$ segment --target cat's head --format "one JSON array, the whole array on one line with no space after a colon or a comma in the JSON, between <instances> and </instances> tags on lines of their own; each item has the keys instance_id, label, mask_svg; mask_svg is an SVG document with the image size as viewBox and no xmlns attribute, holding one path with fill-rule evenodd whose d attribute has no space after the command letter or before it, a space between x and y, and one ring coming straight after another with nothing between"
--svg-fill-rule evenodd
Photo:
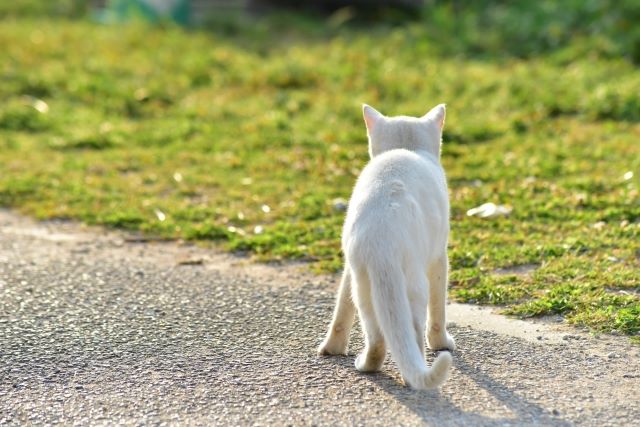
<instances>
[{"instance_id":1,"label":"cat's head","mask_svg":"<svg viewBox=\"0 0 640 427\"><path fill-rule=\"evenodd\" d=\"M412 151L426 151L431 154L438 160L440 156L440 148L445 118L445 104L439 104L423 116L418 118L405 116L389 117L384 116L372 107L363 104L363 113L369 140L369 153L372 158L386 151L402 148Z\"/></svg>"}]
</instances>

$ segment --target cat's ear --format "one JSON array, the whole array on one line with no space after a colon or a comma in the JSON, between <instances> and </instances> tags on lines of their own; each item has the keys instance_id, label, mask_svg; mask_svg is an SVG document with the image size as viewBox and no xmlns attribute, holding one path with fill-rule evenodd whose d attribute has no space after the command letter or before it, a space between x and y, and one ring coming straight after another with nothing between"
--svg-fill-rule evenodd
<instances>
[{"instance_id":1,"label":"cat's ear","mask_svg":"<svg viewBox=\"0 0 640 427\"><path fill-rule=\"evenodd\" d=\"M368 131L371 132L375 126L384 116L372 107L366 104L363 104L363 115L366 126Z\"/></svg>"},{"instance_id":2,"label":"cat's ear","mask_svg":"<svg viewBox=\"0 0 640 427\"><path fill-rule=\"evenodd\" d=\"M437 124L442 131L444 126L446 113L446 109L445 104L439 104L421 118L425 120L430 120Z\"/></svg>"}]
</instances>

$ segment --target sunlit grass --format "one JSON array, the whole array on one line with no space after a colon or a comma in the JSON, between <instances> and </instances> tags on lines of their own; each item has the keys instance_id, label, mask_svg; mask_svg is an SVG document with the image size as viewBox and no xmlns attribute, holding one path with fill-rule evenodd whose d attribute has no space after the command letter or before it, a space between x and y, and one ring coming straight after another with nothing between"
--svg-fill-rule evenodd
<instances>
[{"instance_id":1,"label":"sunlit grass","mask_svg":"<svg viewBox=\"0 0 640 427\"><path fill-rule=\"evenodd\" d=\"M103 27L86 22L22 18L4 21L0 27L0 98L0 204L43 218L69 218L168 237L213 242L233 251L248 251L263 260L308 259L318 271L334 271L340 268L339 234L344 213L336 199L348 199L355 178L367 160L366 138L359 108L364 101L389 114L421 115L437 103L447 102L448 111L442 160L449 178L452 207L451 266L451 296L462 301L505 305L507 312L523 316L562 314L570 321L598 330L639 334L640 250L640 123L640 73L627 59L582 55L580 45L523 59L512 57L486 58L442 54L420 23L394 29L324 31L314 27L313 36L270 33L271 44L263 32L231 35L213 32L139 26ZM466 211L487 201L512 206L511 216L491 220L466 217ZM523 273L513 267L528 265Z\"/></svg>"}]
</instances>

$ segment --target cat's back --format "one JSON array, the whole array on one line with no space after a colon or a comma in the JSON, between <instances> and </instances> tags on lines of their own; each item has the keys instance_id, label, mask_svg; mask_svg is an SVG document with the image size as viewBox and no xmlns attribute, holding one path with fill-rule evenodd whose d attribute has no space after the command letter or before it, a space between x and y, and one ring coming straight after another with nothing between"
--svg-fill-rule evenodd
<instances>
[{"instance_id":1,"label":"cat's back","mask_svg":"<svg viewBox=\"0 0 640 427\"><path fill-rule=\"evenodd\" d=\"M445 176L439 162L427 155L403 149L394 149L381 154L372 159L363 170L356 183L349 205L349 210L347 214L347 222L366 221L393 221L395 217L402 216L403 212L417 209L426 216L436 215L440 217L448 216L448 196Z\"/></svg>"},{"instance_id":2,"label":"cat's back","mask_svg":"<svg viewBox=\"0 0 640 427\"><path fill-rule=\"evenodd\" d=\"M354 196L359 195L365 198L372 198L392 196L401 196L401 193L418 195L426 191L435 195L439 193L446 195L446 182L443 171L438 161L425 153L421 154L405 149L394 149L381 154L372 159L363 169L354 189Z\"/></svg>"},{"instance_id":3,"label":"cat's back","mask_svg":"<svg viewBox=\"0 0 640 427\"><path fill-rule=\"evenodd\" d=\"M343 230L343 249L350 248L355 241L359 247L372 248L402 242L412 242L414 252L427 253L427 235L431 236L430 241L438 247L446 243L449 210L447 189L444 174L438 161L427 156L403 149L396 149L378 155L365 167L357 181L349 206ZM402 252L404 245L395 249Z\"/></svg>"}]
</instances>

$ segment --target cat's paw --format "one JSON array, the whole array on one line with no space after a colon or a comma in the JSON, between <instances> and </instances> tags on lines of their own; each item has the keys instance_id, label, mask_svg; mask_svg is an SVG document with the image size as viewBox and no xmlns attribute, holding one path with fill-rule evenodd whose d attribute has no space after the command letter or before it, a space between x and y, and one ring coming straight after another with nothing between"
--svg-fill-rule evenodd
<instances>
[{"instance_id":1,"label":"cat's paw","mask_svg":"<svg viewBox=\"0 0 640 427\"><path fill-rule=\"evenodd\" d=\"M455 340L449 333L445 331L444 333L435 333L427 335L427 344L431 350L445 350L454 351L456 348Z\"/></svg>"},{"instance_id":2,"label":"cat's paw","mask_svg":"<svg viewBox=\"0 0 640 427\"><path fill-rule=\"evenodd\" d=\"M340 342L337 340L333 340L327 337L322 343L319 347L317 352L319 356L342 355L346 355L347 351L348 343Z\"/></svg>"},{"instance_id":3,"label":"cat's paw","mask_svg":"<svg viewBox=\"0 0 640 427\"><path fill-rule=\"evenodd\" d=\"M376 372L380 370L383 362L383 358L375 357L371 357L371 354L366 354L364 351L360 354L359 354L355 361L355 367L358 371L363 372Z\"/></svg>"}]
</instances>

